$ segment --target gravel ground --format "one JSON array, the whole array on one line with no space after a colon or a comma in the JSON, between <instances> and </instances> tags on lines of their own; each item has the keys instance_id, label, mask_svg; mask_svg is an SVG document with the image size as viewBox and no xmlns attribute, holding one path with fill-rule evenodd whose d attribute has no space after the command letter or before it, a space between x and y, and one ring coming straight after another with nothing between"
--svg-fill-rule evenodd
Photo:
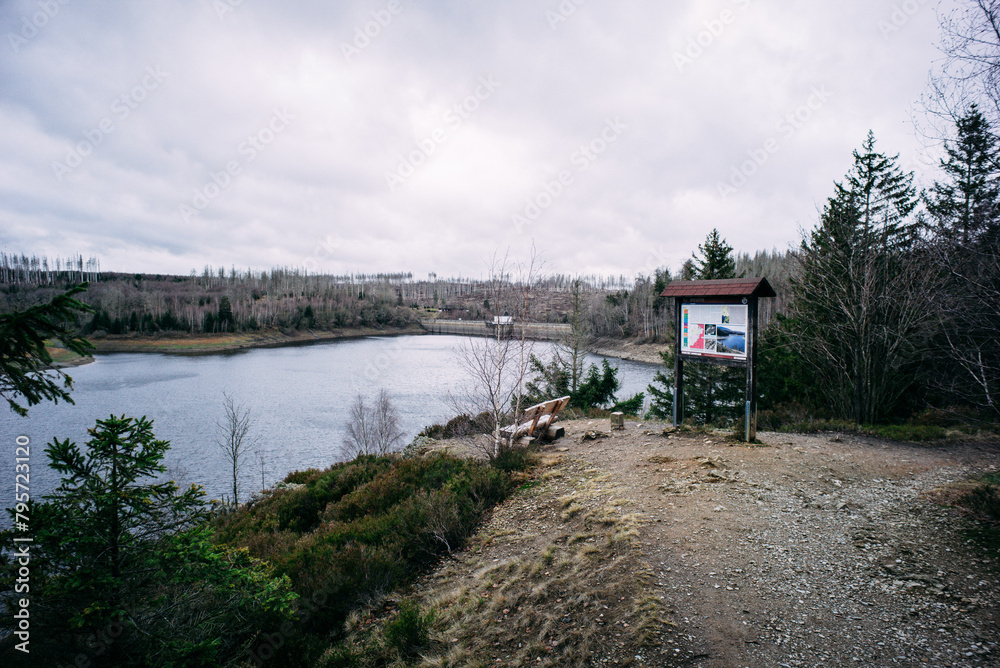
<instances>
[{"instance_id":1,"label":"gravel ground","mask_svg":"<svg viewBox=\"0 0 1000 668\"><path fill-rule=\"evenodd\" d=\"M563 421L567 436L543 448L543 464L523 491L498 510L469 548L418 588L427 602L442 609L451 626L441 636L452 652L427 665L840 666L1000 666L1000 557L969 540L973 522L940 503L936 491L984 472L1000 470L1000 443L977 442L913 445L851 435L759 433L760 445L731 444L721 434L665 433L663 424L627 422L625 431L610 432L608 421Z\"/></svg>"},{"instance_id":2,"label":"gravel ground","mask_svg":"<svg viewBox=\"0 0 1000 668\"><path fill-rule=\"evenodd\" d=\"M692 664L710 666L1000 666L1000 555L989 555L967 539L967 521L934 501L932 490L1000 466L1000 449L994 442L920 446L828 434L810 436L766 433L759 436L765 447L735 446L710 436L669 436L632 424L625 433L591 442L580 454L622 477L648 520L642 535L643 553L656 569L658 593L666 598L690 645L677 650Z\"/></svg>"}]
</instances>

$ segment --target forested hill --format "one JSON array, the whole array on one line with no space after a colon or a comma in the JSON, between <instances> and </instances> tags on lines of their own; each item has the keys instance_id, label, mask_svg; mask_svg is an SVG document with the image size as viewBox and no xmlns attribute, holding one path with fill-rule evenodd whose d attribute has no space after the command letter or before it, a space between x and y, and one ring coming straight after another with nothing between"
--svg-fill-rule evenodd
<instances>
[{"instance_id":1,"label":"forested hill","mask_svg":"<svg viewBox=\"0 0 1000 668\"><path fill-rule=\"evenodd\" d=\"M77 324L86 335L97 338L106 335L154 335L173 331L194 334L255 331L262 328L328 330L356 328L392 329L414 324L422 317L474 320L491 319L498 306L489 302L493 287L485 279L441 278L434 274L418 280L410 273L323 275L282 267L261 271L204 267L203 273L184 276L156 274L131 274L101 271L99 261L78 256L66 260L2 254L0 258L0 311L11 311L45 301L71 284L86 281L90 284L82 299L96 310ZM658 295L672 277L665 267L651 276L619 277L549 275L533 282L527 294L531 319L540 322L568 322L575 304L595 337L665 340L670 336L670 305ZM738 257L741 271L766 272L780 292L793 263L787 254L759 253L754 257Z\"/></svg>"}]
</instances>

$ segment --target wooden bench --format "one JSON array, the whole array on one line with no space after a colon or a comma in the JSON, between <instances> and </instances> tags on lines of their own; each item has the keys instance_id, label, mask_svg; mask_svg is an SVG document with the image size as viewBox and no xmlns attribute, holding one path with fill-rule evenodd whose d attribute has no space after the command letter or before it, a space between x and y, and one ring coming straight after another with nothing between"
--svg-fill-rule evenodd
<instances>
[{"instance_id":1,"label":"wooden bench","mask_svg":"<svg viewBox=\"0 0 1000 668\"><path fill-rule=\"evenodd\" d=\"M529 407L525 410L520 422L517 426L511 425L502 429L501 433L514 440L523 436L532 437L545 431L557 418L558 413L566 408L570 400L568 395Z\"/></svg>"}]
</instances>

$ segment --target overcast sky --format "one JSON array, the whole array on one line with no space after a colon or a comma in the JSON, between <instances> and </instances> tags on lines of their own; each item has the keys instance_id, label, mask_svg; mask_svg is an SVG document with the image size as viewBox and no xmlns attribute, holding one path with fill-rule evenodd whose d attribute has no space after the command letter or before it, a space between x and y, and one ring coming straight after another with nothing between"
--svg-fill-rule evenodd
<instances>
[{"instance_id":1,"label":"overcast sky","mask_svg":"<svg viewBox=\"0 0 1000 668\"><path fill-rule=\"evenodd\" d=\"M636 275L666 265L675 271L714 226L739 251L786 248L809 228L871 128L883 152L894 153L925 182L936 174L921 164L921 148L910 119L937 53L938 7L934 0L843 0L837 3L778 0L511 0L501 3L440 0L360 0L266 3L261 0L27 1L0 2L0 243L8 253L97 256L104 270L187 273L208 264L260 269L287 264L332 273L391 271L479 276L496 248L524 257L533 242L554 272Z\"/></svg>"}]
</instances>

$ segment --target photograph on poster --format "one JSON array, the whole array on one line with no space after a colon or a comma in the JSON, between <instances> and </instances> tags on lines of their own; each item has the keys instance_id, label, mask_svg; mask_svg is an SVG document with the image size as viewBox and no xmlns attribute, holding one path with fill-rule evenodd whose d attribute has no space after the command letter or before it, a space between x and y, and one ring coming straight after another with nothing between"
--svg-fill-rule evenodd
<instances>
[{"instance_id":1,"label":"photograph on poster","mask_svg":"<svg viewBox=\"0 0 1000 668\"><path fill-rule=\"evenodd\" d=\"M682 304L682 317L681 354L704 355L746 360L747 304Z\"/></svg>"}]
</instances>

